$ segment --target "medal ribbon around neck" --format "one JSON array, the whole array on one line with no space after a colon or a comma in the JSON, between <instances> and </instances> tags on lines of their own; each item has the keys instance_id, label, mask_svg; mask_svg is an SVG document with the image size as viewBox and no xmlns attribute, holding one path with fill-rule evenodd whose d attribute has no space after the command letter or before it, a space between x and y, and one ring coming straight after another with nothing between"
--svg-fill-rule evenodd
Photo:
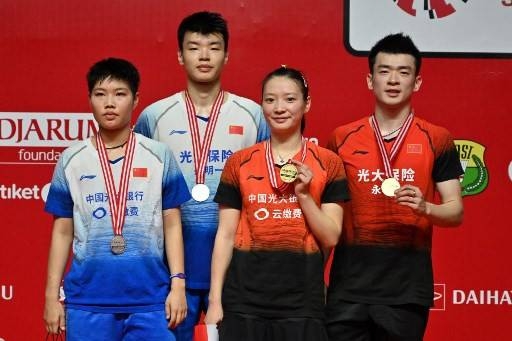
<instances>
[{"instance_id":1,"label":"medal ribbon around neck","mask_svg":"<svg viewBox=\"0 0 512 341\"><path fill-rule=\"evenodd\" d=\"M413 118L413 114L411 111L403 124L397 137L392 146L389 155L385 147L385 143L382 137L378 123L374 113L371 117L372 128L376 137L377 143L380 151L381 157L383 161L385 173L388 178L393 178L393 174L391 166L391 163L394 159L398 153L404 141L408 131L412 123Z\"/></svg>"},{"instance_id":2,"label":"medal ribbon around neck","mask_svg":"<svg viewBox=\"0 0 512 341\"><path fill-rule=\"evenodd\" d=\"M282 193L291 183L282 182L281 186L278 183L275 170L273 154L271 148L271 139L265 141L265 154L267 169L272 187L276 189ZM301 142L302 147L301 156L301 162L303 163L305 159L307 150L307 138L302 137Z\"/></svg>"},{"instance_id":3,"label":"medal ribbon around neck","mask_svg":"<svg viewBox=\"0 0 512 341\"><path fill-rule=\"evenodd\" d=\"M125 221L125 213L128 187L135 146L135 135L131 130L128 142L119 182L118 191L116 191L113 174L109 162L104 142L98 133L96 136L96 143L101 166L107 192L109 205L110 209L114 235L122 235L123 226Z\"/></svg>"},{"instance_id":4,"label":"medal ribbon around neck","mask_svg":"<svg viewBox=\"0 0 512 341\"><path fill-rule=\"evenodd\" d=\"M200 134L196 116L195 108L188 91L185 91L185 100L188 119L192 142L195 173L196 184L204 184L205 180L205 168L207 163L208 155L213 137L213 135L220 111L224 98L224 91L220 90L215 99L211 109L202 145L201 144Z\"/></svg>"}]
</instances>

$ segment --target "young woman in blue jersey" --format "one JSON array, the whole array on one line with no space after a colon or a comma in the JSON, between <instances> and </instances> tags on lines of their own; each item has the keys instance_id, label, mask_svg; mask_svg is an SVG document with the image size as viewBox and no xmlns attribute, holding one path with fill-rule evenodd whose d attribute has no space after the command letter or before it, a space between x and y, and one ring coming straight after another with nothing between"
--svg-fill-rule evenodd
<instances>
[{"instance_id":1,"label":"young woman in blue jersey","mask_svg":"<svg viewBox=\"0 0 512 341\"><path fill-rule=\"evenodd\" d=\"M66 330L68 340L176 340L171 330L183 320L186 314L182 234L179 206L190 198L184 179L171 153L165 145L132 132L130 125L132 113L138 102L139 73L130 62L120 59L110 58L98 62L91 67L87 75L90 106L99 127L97 134L66 149L62 154L55 169L45 208L54 218L48 265L44 318L48 332L54 334ZM59 290L72 245L71 268L64 278L65 305L59 301Z\"/></svg>"}]
</instances>

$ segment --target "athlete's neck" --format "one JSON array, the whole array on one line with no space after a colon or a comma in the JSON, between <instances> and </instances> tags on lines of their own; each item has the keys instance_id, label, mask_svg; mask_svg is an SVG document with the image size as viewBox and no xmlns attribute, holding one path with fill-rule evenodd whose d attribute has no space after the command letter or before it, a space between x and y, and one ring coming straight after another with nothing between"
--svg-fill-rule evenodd
<instances>
[{"instance_id":1,"label":"athlete's neck","mask_svg":"<svg viewBox=\"0 0 512 341\"><path fill-rule=\"evenodd\" d=\"M211 109L217 96L221 89L221 85L220 81L213 83L209 83L203 84L189 81L188 83L187 90L196 110L196 114L206 117L208 117L211 111Z\"/></svg>"},{"instance_id":2,"label":"athlete's neck","mask_svg":"<svg viewBox=\"0 0 512 341\"><path fill-rule=\"evenodd\" d=\"M130 134L130 129L128 125L127 127L122 129L116 130L107 130L100 127L98 133L102 140L106 148L110 148L122 145L127 142Z\"/></svg>"},{"instance_id":3,"label":"athlete's neck","mask_svg":"<svg viewBox=\"0 0 512 341\"><path fill-rule=\"evenodd\" d=\"M383 108L376 105L375 112L375 117L378 123L382 133L390 132L398 128L402 125L405 120L407 116L411 111L411 107L412 106L408 105L400 108Z\"/></svg>"},{"instance_id":4,"label":"athlete's neck","mask_svg":"<svg viewBox=\"0 0 512 341\"><path fill-rule=\"evenodd\" d=\"M299 152L302 146L302 136L300 132L297 132L290 135L281 135L271 134L271 147L274 155L278 154L284 157L290 158Z\"/></svg>"}]
</instances>

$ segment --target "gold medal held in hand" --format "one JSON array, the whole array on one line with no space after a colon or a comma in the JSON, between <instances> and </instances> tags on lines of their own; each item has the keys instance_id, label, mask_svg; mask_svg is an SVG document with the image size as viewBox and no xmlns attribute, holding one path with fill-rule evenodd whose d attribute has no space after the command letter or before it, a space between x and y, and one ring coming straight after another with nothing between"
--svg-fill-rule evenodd
<instances>
[{"instance_id":1,"label":"gold medal held in hand","mask_svg":"<svg viewBox=\"0 0 512 341\"><path fill-rule=\"evenodd\" d=\"M392 197L396 194L393 193L399 188L400 188L400 183L394 178L387 178L382 182L381 187L383 193L387 196Z\"/></svg>"},{"instance_id":2,"label":"gold medal held in hand","mask_svg":"<svg viewBox=\"0 0 512 341\"><path fill-rule=\"evenodd\" d=\"M297 177L298 173L298 169L297 168L294 164L290 163L283 165L280 170L280 177L283 182L287 183L291 183L295 181Z\"/></svg>"}]
</instances>

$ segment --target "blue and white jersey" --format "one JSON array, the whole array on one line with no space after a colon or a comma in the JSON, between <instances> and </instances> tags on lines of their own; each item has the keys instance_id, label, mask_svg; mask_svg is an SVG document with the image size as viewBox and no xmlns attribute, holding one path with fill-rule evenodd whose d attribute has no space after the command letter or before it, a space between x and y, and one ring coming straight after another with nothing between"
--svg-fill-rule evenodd
<instances>
[{"instance_id":1,"label":"blue and white jersey","mask_svg":"<svg viewBox=\"0 0 512 341\"><path fill-rule=\"evenodd\" d=\"M226 98L221 108L213 136L205 171L205 184L210 188L210 194L208 200L201 202L190 200L182 206L182 220L185 248L185 269L187 277L187 288L198 289L210 289L210 267L214 241L218 223L218 205L213 201L226 160L231 155L236 151L253 145L257 142L267 139L269 135L268 128L259 105L251 100L226 92ZM156 102L146 108L141 114L134 129L139 133L167 144L172 151L185 177L189 190L196 184L192 143L183 91ZM202 144L208 120L198 115L197 120Z\"/></svg>"},{"instance_id":2,"label":"blue and white jersey","mask_svg":"<svg viewBox=\"0 0 512 341\"><path fill-rule=\"evenodd\" d=\"M135 133L136 143L128 188L125 222L122 233L126 241L126 251L118 256L111 252L110 244L113 237L112 221L107 192L97 151L89 139L67 148L62 154L56 166L46 204L45 210L55 216L73 218L74 229L73 258L69 273L65 277L64 286L67 306L89 311L104 312L133 312L152 311L162 309L169 290L169 272L165 258L162 210L179 207L183 203L191 198L183 177L176 161L166 145ZM110 163L117 190L124 157Z\"/></svg>"}]
</instances>

